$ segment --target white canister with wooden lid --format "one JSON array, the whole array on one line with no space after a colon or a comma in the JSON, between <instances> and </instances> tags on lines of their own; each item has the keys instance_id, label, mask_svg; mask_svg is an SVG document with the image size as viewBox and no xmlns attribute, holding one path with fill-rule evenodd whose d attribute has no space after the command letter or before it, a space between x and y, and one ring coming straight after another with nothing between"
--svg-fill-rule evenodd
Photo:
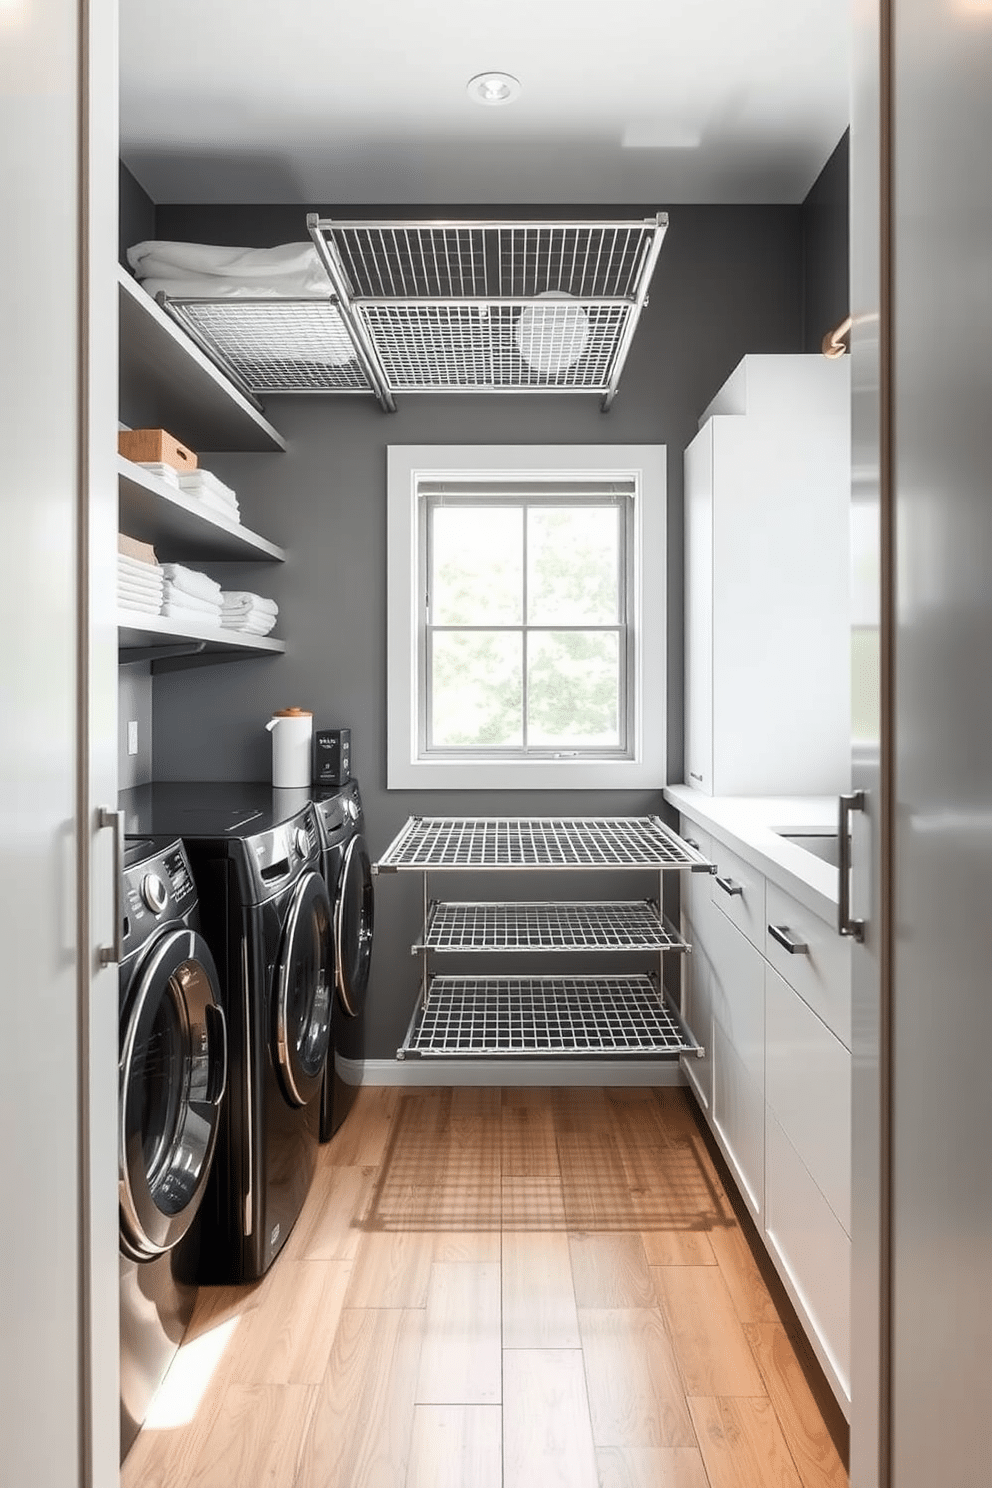
<instances>
[{"instance_id":1,"label":"white canister with wooden lid","mask_svg":"<svg viewBox=\"0 0 992 1488\"><path fill-rule=\"evenodd\" d=\"M266 726L272 735L272 784L278 788L293 788L306 787L310 785L313 713L297 707L275 711Z\"/></svg>"}]
</instances>

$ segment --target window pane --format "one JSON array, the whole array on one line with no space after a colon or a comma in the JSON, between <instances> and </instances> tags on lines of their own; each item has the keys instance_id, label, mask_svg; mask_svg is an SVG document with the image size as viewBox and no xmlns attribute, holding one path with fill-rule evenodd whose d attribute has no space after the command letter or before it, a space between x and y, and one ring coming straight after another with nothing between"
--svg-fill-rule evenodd
<instances>
[{"instance_id":1,"label":"window pane","mask_svg":"<svg viewBox=\"0 0 992 1488\"><path fill-rule=\"evenodd\" d=\"M464 746L521 747L523 740L522 713L522 639L520 633L484 632L432 634L431 704L432 712L429 744L438 747Z\"/></svg>"},{"instance_id":2,"label":"window pane","mask_svg":"<svg viewBox=\"0 0 992 1488\"><path fill-rule=\"evenodd\" d=\"M518 508L473 506L432 508L432 572L430 582L432 623L439 625L484 624L520 624L522 620L522 511Z\"/></svg>"},{"instance_id":3,"label":"window pane","mask_svg":"<svg viewBox=\"0 0 992 1488\"><path fill-rule=\"evenodd\" d=\"M615 624L620 620L619 551L620 512L616 506L596 507L532 508L528 515L528 623L533 624Z\"/></svg>"},{"instance_id":4,"label":"window pane","mask_svg":"<svg viewBox=\"0 0 992 1488\"><path fill-rule=\"evenodd\" d=\"M620 661L618 632L531 632L528 637L528 744L561 748L620 746Z\"/></svg>"}]
</instances>

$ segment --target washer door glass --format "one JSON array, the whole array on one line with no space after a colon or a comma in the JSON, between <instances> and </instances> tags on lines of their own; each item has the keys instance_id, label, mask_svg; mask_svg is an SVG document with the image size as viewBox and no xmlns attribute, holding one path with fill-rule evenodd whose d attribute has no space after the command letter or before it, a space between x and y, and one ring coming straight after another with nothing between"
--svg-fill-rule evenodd
<instances>
[{"instance_id":1,"label":"washer door glass","mask_svg":"<svg viewBox=\"0 0 992 1488\"><path fill-rule=\"evenodd\" d=\"M119 1080L119 1195L122 1248L135 1259L146 1259L172 1248L189 1229L202 1199L215 1143L227 1068L226 1032L215 966L206 943L195 933L185 929L166 934L153 948L141 970L121 1015Z\"/></svg>"},{"instance_id":2,"label":"washer door glass","mask_svg":"<svg viewBox=\"0 0 992 1488\"><path fill-rule=\"evenodd\" d=\"M287 917L276 977L276 1057L285 1093L293 1105L305 1105L319 1092L330 1041L331 989L331 906L322 877L312 872L302 878L293 895Z\"/></svg>"},{"instance_id":3,"label":"washer door glass","mask_svg":"<svg viewBox=\"0 0 992 1488\"><path fill-rule=\"evenodd\" d=\"M370 860L364 837L359 833L349 842L345 852L338 884L334 925L338 991L341 1002L347 1014L355 1017L362 1011L369 979L372 949L374 910L374 894Z\"/></svg>"}]
</instances>

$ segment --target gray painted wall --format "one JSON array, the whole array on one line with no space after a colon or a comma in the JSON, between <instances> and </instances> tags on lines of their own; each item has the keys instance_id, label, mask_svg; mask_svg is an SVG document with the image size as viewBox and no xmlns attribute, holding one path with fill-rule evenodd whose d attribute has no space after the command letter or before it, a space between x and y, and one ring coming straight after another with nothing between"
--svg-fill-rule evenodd
<instances>
[{"instance_id":1,"label":"gray painted wall","mask_svg":"<svg viewBox=\"0 0 992 1488\"><path fill-rule=\"evenodd\" d=\"M615 407L604 417L594 396L406 396L391 417L365 397L269 398L267 412L290 443L285 455L214 455L202 461L238 490L244 521L288 548L286 565L212 570L229 587L252 587L277 599L288 655L162 673L155 679L154 754L156 779L267 779L271 741L263 726L273 709L297 704L313 709L317 726L351 726L355 772L361 782L373 857L382 850L410 813L560 814L658 811L661 794L646 792L482 794L385 791L385 452L387 443L657 442L668 445L669 559L658 580L668 586L668 664L657 685L667 688L669 779L682 779L682 456L704 407L745 352L801 350L803 282L801 208L676 207ZM403 1035L415 997L415 967L408 950L419 921L419 884L406 875L379 879L377 932L370 999L370 1055L389 1058ZM236 209L159 207L156 230L160 237L263 245L303 237L302 211L284 208ZM639 895L642 886L630 881L621 891ZM527 897L545 890L528 881ZM596 889L584 881L575 894Z\"/></svg>"},{"instance_id":2,"label":"gray painted wall","mask_svg":"<svg viewBox=\"0 0 992 1488\"><path fill-rule=\"evenodd\" d=\"M803 350L813 353L819 352L825 335L841 323L850 311L849 229L850 225L849 191L850 151L849 133L845 133L810 190L802 206L803 258Z\"/></svg>"}]
</instances>

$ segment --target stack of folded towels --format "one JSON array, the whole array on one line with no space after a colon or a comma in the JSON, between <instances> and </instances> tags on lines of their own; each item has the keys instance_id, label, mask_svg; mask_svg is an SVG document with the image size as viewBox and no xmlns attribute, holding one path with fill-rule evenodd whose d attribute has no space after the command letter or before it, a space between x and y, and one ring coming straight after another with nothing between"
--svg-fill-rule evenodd
<instances>
[{"instance_id":1,"label":"stack of folded towels","mask_svg":"<svg viewBox=\"0 0 992 1488\"><path fill-rule=\"evenodd\" d=\"M221 622L222 627L260 636L267 635L274 627L278 614L278 605L272 600L247 591L222 591Z\"/></svg>"},{"instance_id":2,"label":"stack of folded towels","mask_svg":"<svg viewBox=\"0 0 992 1488\"><path fill-rule=\"evenodd\" d=\"M163 572L158 564L153 546L119 533L118 550L118 602L120 608L145 614L157 614L161 612L164 588Z\"/></svg>"},{"instance_id":3,"label":"stack of folded towels","mask_svg":"<svg viewBox=\"0 0 992 1488\"><path fill-rule=\"evenodd\" d=\"M178 485L185 494L194 496L206 507L233 522L240 523L240 510L238 501L234 490L222 482L208 470L199 468L191 472L178 473Z\"/></svg>"},{"instance_id":4,"label":"stack of folded towels","mask_svg":"<svg viewBox=\"0 0 992 1488\"><path fill-rule=\"evenodd\" d=\"M219 626L222 617L221 596L221 585L200 571L187 568L177 563L165 563L161 568L164 579L162 615L200 626Z\"/></svg>"}]
</instances>

